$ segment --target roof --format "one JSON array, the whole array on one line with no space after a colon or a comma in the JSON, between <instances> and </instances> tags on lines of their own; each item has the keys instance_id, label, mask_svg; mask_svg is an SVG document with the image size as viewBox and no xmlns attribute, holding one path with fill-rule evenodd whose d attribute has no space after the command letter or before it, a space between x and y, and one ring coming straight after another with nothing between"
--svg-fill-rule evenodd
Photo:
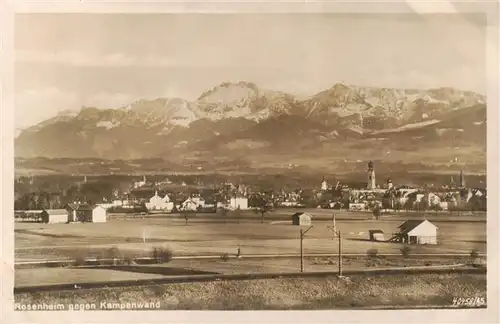
<instances>
[{"instance_id":1,"label":"roof","mask_svg":"<svg viewBox=\"0 0 500 324\"><path fill-rule=\"evenodd\" d=\"M151 189L147 188L149 189L141 189L131 190L129 193L130 198L141 199L148 199L154 196L155 194L155 190Z\"/></svg>"},{"instance_id":2,"label":"roof","mask_svg":"<svg viewBox=\"0 0 500 324\"><path fill-rule=\"evenodd\" d=\"M377 233L384 233L384 231L380 229L376 229L372 230L369 230L369 232L374 234Z\"/></svg>"},{"instance_id":3,"label":"roof","mask_svg":"<svg viewBox=\"0 0 500 324\"><path fill-rule=\"evenodd\" d=\"M92 211L96 206L91 205L87 204L83 204L71 203L67 205L67 206L73 210L78 211Z\"/></svg>"},{"instance_id":4,"label":"roof","mask_svg":"<svg viewBox=\"0 0 500 324\"><path fill-rule=\"evenodd\" d=\"M291 216L294 217L299 217L303 215L307 216L312 218L312 215L306 212L299 212L295 213Z\"/></svg>"},{"instance_id":5,"label":"roof","mask_svg":"<svg viewBox=\"0 0 500 324\"><path fill-rule=\"evenodd\" d=\"M75 203L70 203L66 205L68 206L67 207L72 209L74 210L78 210L78 208L79 204Z\"/></svg>"},{"instance_id":6,"label":"roof","mask_svg":"<svg viewBox=\"0 0 500 324\"><path fill-rule=\"evenodd\" d=\"M49 210L44 210L41 212L45 212L50 215L68 215L68 211L64 209L47 209Z\"/></svg>"},{"instance_id":7,"label":"roof","mask_svg":"<svg viewBox=\"0 0 500 324\"><path fill-rule=\"evenodd\" d=\"M214 204L216 200L214 197L208 197L204 198L206 204Z\"/></svg>"},{"instance_id":8,"label":"roof","mask_svg":"<svg viewBox=\"0 0 500 324\"><path fill-rule=\"evenodd\" d=\"M402 231L400 232L406 233L411 231L420 225L425 222L429 222L426 220L407 220L397 227ZM431 223L431 224L435 226L435 225Z\"/></svg>"}]
</instances>

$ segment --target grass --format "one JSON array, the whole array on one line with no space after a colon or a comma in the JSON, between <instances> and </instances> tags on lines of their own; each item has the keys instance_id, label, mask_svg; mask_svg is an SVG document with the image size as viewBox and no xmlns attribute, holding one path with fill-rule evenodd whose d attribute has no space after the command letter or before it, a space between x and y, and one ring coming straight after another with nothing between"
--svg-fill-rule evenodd
<instances>
[{"instance_id":1,"label":"grass","mask_svg":"<svg viewBox=\"0 0 500 324\"><path fill-rule=\"evenodd\" d=\"M299 227L284 223L265 220L265 224L260 224L258 216L254 215L255 222L244 220L239 224L233 223L216 223L198 219L190 220L189 226L185 226L182 219L159 218L131 219L110 220L106 223L86 224L38 224L16 223L15 244L15 256L17 260L26 259L63 258L83 253L89 257L101 255L103 250L116 247L124 254L134 256L148 256L153 247L169 248L179 255L213 254L218 255L225 253L234 254L240 246L243 254L260 254L298 253ZM341 219L352 214L337 213L337 227L343 234L343 249L345 253L366 253L367 249L375 248L380 253L401 253L402 244L368 241L368 233L369 229L382 229L387 239L393 234L404 217L400 216L389 216L378 221L362 219L364 213L352 213L353 220ZM439 244L435 246L414 246L412 253L469 253L474 249L480 252L486 252L486 222L450 222L443 216L443 220L435 222L439 228L438 237ZM304 240L304 253L337 253L337 244L327 226L331 225L330 221L320 219L331 219L331 211L321 211L324 216L318 211L313 222L314 227ZM144 233L146 237L145 243L143 239Z\"/></svg>"},{"instance_id":2,"label":"grass","mask_svg":"<svg viewBox=\"0 0 500 324\"><path fill-rule=\"evenodd\" d=\"M344 279L335 277L291 279L270 279L246 281L222 281L187 283L177 283L166 285L144 287L110 288L75 291L45 292L33 294L15 294L15 302L24 304L51 303L73 304L96 303L102 299L112 303L141 302L160 302L161 309L174 310L265 310L306 309L367 308L379 306L402 306L411 308L417 306L451 306L453 297L460 296L471 296L486 297L486 274L420 274L416 275L368 276L364 275L354 276Z\"/></svg>"},{"instance_id":3,"label":"grass","mask_svg":"<svg viewBox=\"0 0 500 324\"><path fill-rule=\"evenodd\" d=\"M34 268L36 269L16 270L15 273L15 286L18 287L40 285L65 284L69 283L69 284L85 282L118 281L125 280L148 279L159 278L163 276L159 274L129 272L107 269L69 268Z\"/></svg>"},{"instance_id":4,"label":"grass","mask_svg":"<svg viewBox=\"0 0 500 324\"><path fill-rule=\"evenodd\" d=\"M229 274L264 273L275 273L298 272L300 268L300 258L265 258L245 259L228 258L226 254L222 254L218 259L175 259L168 263L158 264L117 263L113 265L86 266L73 268L31 268L15 269L15 287L45 285L61 282L66 283L98 282L108 280L111 273L116 277L112 280L126 280L128 273L132 273L133 279L150 279L152 274L173 276L180 275L211 273ZM369 268L407 267L416 266L433 266L467 264L470 258L467 256L442 258L444 257L417 257L404 258L400 256L387 257L379 256L369 259L363 255L358 257L343 257L342 264L344 270L357 270ZM331 257L304 257L304 267L306 272L315 272L338 271L338 259L335 255Z\"/></svg>"}]
</instances>

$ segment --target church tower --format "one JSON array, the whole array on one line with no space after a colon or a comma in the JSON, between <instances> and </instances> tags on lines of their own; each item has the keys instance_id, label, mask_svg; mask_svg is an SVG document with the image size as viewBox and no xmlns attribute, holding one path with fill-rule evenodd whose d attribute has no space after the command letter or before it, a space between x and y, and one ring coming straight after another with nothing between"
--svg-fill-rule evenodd
<instances>
[{"instance_id":1,"label":"church tower","mask_svg":"<svg viewBox=\"0 0 500 324\"><path fill-rule=\"evenodd\" d=\"M321 190L323 191L327 191L328 189L328 184L325 178L323 176L323 179L321 185Z\"/></svg>"},{"instance_id":2,"label":"church tower","mask_svg":"<svg viewBox=\"0 0 500 324\"><path fill-rule=\"evenodd\" d=\"M466 186L465 177L463 173L463 171L461 168L460 173L460 188L465 188Z\"/></svg>"},{"instance_id":3,"label":"church tower","mask_svg":"<svg viewBox=\"0 0 500 324\"><path fill-rule=\"evenodd\" d=\"M376 188L376 183L375 174L374 165L372 161L369 161L368 166L368 178L367 189L371 190Z\"/></svg>"}]
</instances>

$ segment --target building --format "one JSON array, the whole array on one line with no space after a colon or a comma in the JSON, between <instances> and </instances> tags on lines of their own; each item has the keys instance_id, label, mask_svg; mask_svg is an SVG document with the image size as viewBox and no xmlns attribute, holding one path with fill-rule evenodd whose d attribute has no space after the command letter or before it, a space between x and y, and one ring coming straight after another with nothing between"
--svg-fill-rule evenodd
<instances>
[{"instance_id":1,"label":"building","mask_svg":"<svg viewBox=\"0 0 500 324\"><path fill-rule=\"evenodd\" d=\"M374 165L372 161L369 161L368 166L368 170L367 174L368 178L367 187L368 190L376 189L376 181L375 174Z\"/></svg>"},{"instance_id":2,"label":"building","mask_svg":"<svg viewBox=\"0 0 500 324\"><path fill-rule=\"evenodd\" d=\"M93 205L72 203L68 205L66 209L69 213L68 222L107 222L107 210L103 206L97 205Z\"/></svg>"},{"instance_id":3,"label":"building","mask_svg":"<svg viewBox=\"0 0 500 324\"><path fill-rule=\"evenodd\" d=\"M41 219L43 223L67 223L68 221L69 214L67 210L63 209L50 209L46 210L41 211Z\"/></svg>"},{"instance_id":4,"label":"building","mask_svg":"<svg viewBox=\"0 0 500 324\"><path fill-rule=\"evenodd\" d=\"M100 203L96 205L99 206L103 207L107 210L111 208L116 207L113 203Z\"/></svg>"},{"instance_id":5,"label":"building","mask_svg":"<svg viewBox=\"0 0 500 324\"><path fill-rule=\"evenodd\" d=\"M198 210L199 205L197 205L199 204L192 199L194 198L188 197L181 205L181 209L185 211L194 211Z\"/></svg>"},{"instance_id":6,"label":"building","mask_svg":"<svg viewBox=\"0 0 500 324\"><path fill-rule=\"evenodd\" d=\"M149 199L149 200L150 201L145 203L146 208L151 211L158 210L164 210L169 211L173 209L174 203L170 201L170 197L166 193L164 197L160 196L156 190L154 196Z\"/></svg>"},{"instance_id":7,"label":"building","mask_svg":"<svg viewBox=\"0 0 500 324\"><path fill-rule=\"evenodd\" d=\"M465 176L462 169L460 171L460 188L466 188Z\"/></svg>"},{"instance_id":8,"label":"building","mask_svg":"<svg viewBox=\"0 0 500 324\"><path fill-rule=\"evenodd\" d=\"M248 198L241 196L230 197L229 208L232 209L238 209L238 208L242 210L248 209Z\"/></svg>"},{"instance_id":9,"label":"building","mask_svg":"<svg viewBox=\"0 0 500 324\"><path fill-rule=\"evenodd\" d=\"M403 223L398 227L400 231L397 235L399 238L401 243L418 244L437 244L437 233L438 227L427 220L408 220Z\"/></svg>"},{"instance_id":10,"label":"building","mask_svg":"<svg viewBox=\"0 0 500 324\"><path fill-rule=\"evenodd\" d=\"M292 215L292 225L305 226L311 225L312 221L312 215L308 214L310 213L300 212L298 212Z\"/></svg>"},{"instance_id":11,"label":"building","mask_svg":"<svg viewBox=\"0 0 500 324\"><path fill-rule=\"evenodd\" d=\"M325 178L323 178L321 185L321 191L327 191L328 189L328 184Z\"/></svg>"},{"instance_id":12,"label":"building","mask_svg":"<svg viewBox=\"0 0 500 324\"><path fill-rule=\"evenodd\" d=\"M384 241L384 234L383 230L378 229L376 230L369 230L369 234L371 242L372 241Z\"/></svg>"},{"instance_id":13,"label":"building","mask_svg":"<svg viewBox=\"0 0 500 324\"><path fill-rule=\"evenodd\" d=\"M366 210L366 204L364 203L349 203L349 210L354 211L361 211Z\"/></svg>"},{"instance_id":14,"label":"building","mask_svg":"<svg viewBox=\"0 0 500 324\"><path fill-rule=\"evenodd\" d=\"M94 206L89 217L85 220L88 222L99 223L106 222L107 220L107 210L104 208L100 206Z\"/></svg>"},{"instance_id":15,"label":"building","mask_svg":"<svg viewBox=\"0 0 500 324\"><path fill-rule=\"evenodd\" d=\"M140 188L144 187L146 185L147 181L145 176L144 175L142 181L138 181L134 182L133 187L137 189Z\"/></svg>"}]
</instances>

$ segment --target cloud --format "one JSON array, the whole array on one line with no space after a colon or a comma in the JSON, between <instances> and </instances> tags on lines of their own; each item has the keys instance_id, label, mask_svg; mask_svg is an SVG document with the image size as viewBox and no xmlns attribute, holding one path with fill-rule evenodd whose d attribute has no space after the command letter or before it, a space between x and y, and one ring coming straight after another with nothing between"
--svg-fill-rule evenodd
<instances>
[{"instance_id":1,"label":"cloud","mask_svg":"<svg viewBox=\"0 0 500 324\"><path fill-rule=\"evenodd\" d=\"M31 126L56 115L61 111L70 109L74 109L78 107L78 98L77 94L70 92L64 92L55 87L47 87L49 88L33 89L27 89L15 95L15 128L25 128Z\"/></svg>"},{"instance_id":2,"label":"cloud","mask_svg":"<svg viewBox=\"0 0 500 324\"><path fill-rule=\"evenodd\" d=\"M167 57L148 55L141 57L137 57L118 52L110 53L97 53L73 51L48 51L26 50L16 50L16 62L21 63L57 64L75 67L171 67L175 65L175 61Z\"/></svg>"},{"instance_id":3,"label":"cloud","mask_svg":"<svg viewBox=\"0 0 500 324\"><path fill-rule=\"evenodd\" d=\"M115 93L111 93L101 92L91 96L82 103L83 106L94 107L102 109L114 109L125 106L139 99L141 97L135 94Z\"/></svg>"},{"instance_id":4,"label":"cloud","mask_svg":"<svg viewBox=\"0 0 500 324\"><path fill-rule=\"evenodd\" d=\"M70 92L62 91L55 87L47 87L49 88L27 89L16 94L15 101L15 125L16 129L23 129L37 124L54 116L63 111L79 111L83 106L92 107L96 107L102 109L114 109L125 106L141 98L140 95L132 93L114 93L102 92L94 93L84 97L78 95L74 92Z\"/></svg>"}]
</instances>

